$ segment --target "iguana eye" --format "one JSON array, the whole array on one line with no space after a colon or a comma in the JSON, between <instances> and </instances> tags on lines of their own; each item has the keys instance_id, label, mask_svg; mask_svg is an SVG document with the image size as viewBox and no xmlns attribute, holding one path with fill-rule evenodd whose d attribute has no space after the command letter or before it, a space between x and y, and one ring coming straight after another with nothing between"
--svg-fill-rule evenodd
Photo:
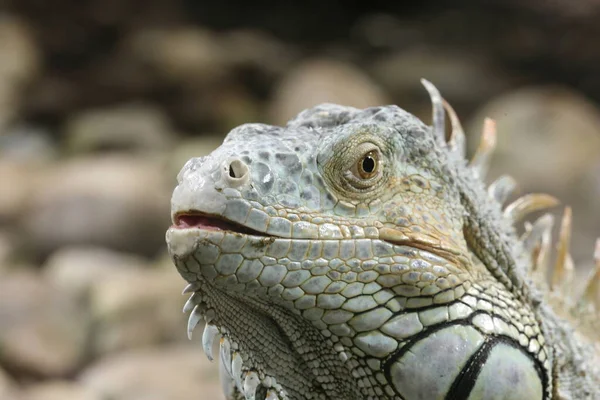
<instances>
[{"instance_id":1,"label":"iguana eye","mask_svg":"<svg viewBox=\"0 0 600 400\"><path fill-rule=\"evenodd\" d=\"M378 152L373 150L363 155L358 161L355 168L354 175L358 178L365 180L371 178L377 174L379 166L379 156Z\"/></svg>"},{"instance_id":2,"label":"iguana eye","mask_svg":"<svg viewBox=\"0 0 600 400\"><path fill-rule=\"evenodd\" d=\"M347 196L349 193L356 194L367 194L381 185L385 176L385 166L386 160L381 149L382 145L374 141L365 141L356 145L350 142L343 143L342 147L334 152L331 167L335 168L330 176L335 179L332 180L332 184L339 187Z\"/></svg>"}]
</instances>

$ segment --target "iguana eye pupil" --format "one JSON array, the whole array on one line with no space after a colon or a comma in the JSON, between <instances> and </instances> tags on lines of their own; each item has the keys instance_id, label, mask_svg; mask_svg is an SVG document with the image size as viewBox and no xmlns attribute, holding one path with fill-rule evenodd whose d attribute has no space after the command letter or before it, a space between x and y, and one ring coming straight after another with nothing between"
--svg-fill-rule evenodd
<instances>
[{"instance_id":1,"label":"iguana eye pupil","mask_svg":"<svg viewBox=\"0 0 600 400\"><path fill-rule=\"evenodd\" d=\"M368 156L363 159L363 163L362 166L364 171L368 173L372 173L375 168L375 160L370 156Z\"/></svg>"},{"instance_id":2,"label":"iguana eye pupil","mask_svg":"<svg viewBox=\"0 0 600 400\"><path fill-rule=\"evenodd\" d=\"M367 179L373 176L377 170L377 160L376 155L372 152L368 152L360 161L358 167L358 171L361 178Z\"/></svg>"}]
</instances>

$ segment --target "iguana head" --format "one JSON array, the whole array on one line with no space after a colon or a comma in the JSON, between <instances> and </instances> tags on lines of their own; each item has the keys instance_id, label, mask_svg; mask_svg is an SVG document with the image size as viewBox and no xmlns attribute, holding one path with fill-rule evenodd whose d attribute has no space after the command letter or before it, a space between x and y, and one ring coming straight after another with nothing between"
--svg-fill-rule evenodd
<instances>
[{"instance_id":1,"label":"iguana head","mask_svg":"<svg viewBox=\"0 0 600 400\"><path fill-rule=\"evenodd\" d=\"M498 296L504 304L521 304L473 255L464 236L468 208L463 203L456 170L464 165L462 143L450 143L411 114L395 106L358 109L326 104L302 112L284 127L248 123L228 133L223 145L207 156L189 160L178 176L178 184L172 196L172 226L167 233L168 248L181 275L191 284L185 290L193 293L185 308L192 311L188 328L190 333L203 316L207 323L202 341L210 358L214 336L221 335L221 361L226 378L225 391L242 393L246 399L316 399L409 398L417 393L429 393L431 399L443 393L460 394L462 368L483 348L496 324L506 337L519 336L518 329L477 311L479 306L492 308L495 303L478 298ZM521 394L541 394L543 382L530 356L517 350L509 355L526 367L519 371L526 384ZM432 359L430 351L445 351L445 347L462 349L462 354ZM430 357L426 369L408 359L409 355ZM438 332L419 349L415 338L428 332ZM489 293L473 284L485 278L493 282ZM493 352L495 341L485 353L498 363L504 359ZM465 384L477 388L477 375ZM533 336L541 335L536 324Z\"/></svg>"}]
</instances>

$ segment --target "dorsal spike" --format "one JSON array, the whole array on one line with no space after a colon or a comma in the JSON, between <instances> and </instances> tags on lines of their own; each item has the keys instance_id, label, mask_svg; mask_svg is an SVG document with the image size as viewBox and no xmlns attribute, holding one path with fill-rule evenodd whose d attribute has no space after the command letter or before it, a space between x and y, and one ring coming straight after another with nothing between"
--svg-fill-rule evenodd
<instances>
[{"instance_id":1,"label":"dorsal spike","mask_svg":"<svg viewBox=\"0 0 600 400\"><path fill-rule=\"evenodd\" d=\"M489 118L485 118L480 143L470 163L470 167L475 171L476 175L482 179L484 179L489 168L491 157L496 146L497 131L496 130L496 124L494 120Z\"/></svg>"},{"instance_id":2,"label":"dorsal spike","mask_svg":"<svg viewBox=\"0 0 600 400\"><path fill-rule=\"evenodd\" d=\"M540 243L534 255L534 266L535 270L539 277L540 282L542 282L544 286L548 287L548 271L550 267L550 259L552 243L552 236L551 231L546 231L543 235Z\"/></svg>"},{"instance_id":3,"label":"dorsal spike","mask_svg":"<svg viewBox=\"0 0 600 400\"><path fill-rule=\"evenodd\" d=\"M421 79L421 82L425 88L428 92L432 103L432 122L433 132L437 142L441 145L445 145L446 142L445 137L445 115L442 96L436 87L430 82L425 79Z\"/></svg>"},{"instance_id":4,"label":"dorsal spike","mask_svg":"<svg viewBox=\"0 0 600 400\"><path fill-rule=\"evenodd\" d=\"M541 242L542 238L545 233L551 233L554 222L554 216L548 213L538 218L533 224L526 223L526 230L521 239L524 248L527 252L531 253L534 249Z\"/></svg>"},{"instance_id":5,"label":"dorsal spike","mask_svg":"<svg viewBox=\"0 0 600 400\"><path fill-rule=\"evenodd\" d=\"M550 214L544 214L532 224L527 224L526 232L522 238L524 248L531 256L531 261L533 276L540 286L547 287L547 280L552 241L552 230L554 223L554 216Z\"/></svg>"},{"instance_id":6,"label":"dorsal spike","mask_svg":"<svg viewBox=\"0 0 600 400\"><path fill-rule=\"evenodd\" d=\"M553 207L559 204L559 200L550 195L541 193L533 193L520 197L508 205L503 212L504 216L515 223L521 220L530 213L541 210Z\"/></svg>"},{"instance_id":7,"label":"dorsal spike","mask_svg":"<svg viewBox=\"0 0 600 400\"><path fill-rule=\"evenodd\" d=\"M593 305L597 308L600 308L600 238L598 238L596 242L595 251L594 253L595 265L588 279L584 288L582 299L585 303Z\"/></svg>"},{"instance_id":8,"label":"dorsal spike","mask_svg":"<svg viewBox=\"0 0 600 400\"><path fill-rule=\"evenodd\" d=\"M452 129L450 137L448 141L448 147L451 152L456 155L458 159L464 159L466 155L466 137L462 126L459 119L451 105L443 98L443 105L448 115L451 122Z\"/></svg>"},{"instance_id":9,"label":"dorsal spike","mask_svg":"<svg viewBox=\"0 0 600 400\"><path fill-rule=\"evenodd\" d=\"M512 177L507 175L503 175L494 181L488 188L488 193L490 197L494 199L500 204L504 204L517 187L517 183Z\"/></svg>"},{"instance_id":10,"label":"dorsal spike","mask_svg":"<svg viewBox=\"0 0 600 400\"><path fill-rule=\"evenodd\" d=\"M551 282L552 290L558 290L564 292L569 288L572 282L573 268L573 263L569 253L572 227L572 211L570 206L565 207L561 223L559 237L557 244L557 252L556 261Z\"/></svg>"}]
</instances>

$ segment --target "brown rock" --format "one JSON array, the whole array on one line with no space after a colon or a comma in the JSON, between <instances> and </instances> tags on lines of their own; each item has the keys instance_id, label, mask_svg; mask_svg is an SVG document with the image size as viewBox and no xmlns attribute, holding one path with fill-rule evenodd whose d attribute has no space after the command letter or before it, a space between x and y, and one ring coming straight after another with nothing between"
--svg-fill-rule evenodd
<instances>
[{"instance_id":1,"label":"brown rock","mask_svg":"<svg viewBox=\"0 0 600 400\"><path fill-rule=\"evenodd\" d=\"M91 288L99 282L117 275L129 274L127 276L140 275L146 273L149 267L147 261L137 255L122 253L99 247L87 246L73 246L60 248L50 256L43 267L45 277L62 291L66 291L79 298L87 297Z\"/></svg>"},{"instance_id":2,"label":"brown rock","mask_svg":"<svg viewBox=\"0 0 600 400\"><path fill-rule=\"evenodd\" d=\"M0 230L0 275L11 269L14 265L13 264L16 260L17 256L17 252L15 236L6 231Z\"/></svg>"},{"instance_id":3,"label":"brown rock","mask_svg":"<svg viewBox=\"0 0 600 400\"><path fill-rule=\"evenodd\" d=\"M215 35L210 32L194 27L179 26L175 29L149 29L138 31L128 39L128 46L133 56L148 67L153 69L160 77L176 83L183 83L187 85L205 84L221 77L224 72L222 50Z\"/></svg>"},{"instance_id":4,"label":"brown rock","mask_svg":"<svg viewBox=\"0 0 600 400\"><path fill-rule=\"evenodd\" d=\"M207 155L221 145L225 137L221 135L212 135L206 134L199 137L183 140L174 148L169 161L170 176L176 176L189 159L195 157L201 157Z\"/></svg>"},{"instance_id":5,"label":"brown rock","mask_svg":"<svg viewBox=\"0 0 600 400\"><path fill-rule=\"evenodd\" d=\"M221 36L221 42L224 61L233 68L256 68L257 71L268 76L278 76L285 72L290 66L292 62L298 58L298 55L290 43L284 43L263 31L246 29L241 29L228 32Z\"/></svg>"},{"instance_id":6,"label":"brown rock","mask_svg":"<svg viewBox=\"0 0 600 400\"><path fill-rule=\"evenodd\" d=\"M73 116L69 121L66 130L68 151L77 154L98 150L112 149L131 150L163 150L169 147L174 139L172 129L167 117L159 109L149 105L137 104L129 104L110 108L89 110Z\"/></svg>"},{"instance_id":7,"label":"brown rock","mask_svg":"<svg viewBox=\"0 0 600 400\"><path fill-rule=\"evenodd\" d=\"M39 377L50 377L63 376L73 372L82 363L89 330L87 312L79 302L53 287L32 272L21 271L4 276L0 281L0 346L0 362L12 370Z\"/></svg>"},{"instance_id":8,"label":"brown rock","mask_svg":"<svg viewBox=\"0 0 600 400\"><path fill-rule=\"evenodd\" d=\"M106 357L88 369L81 377L81 382L86 386L112 400L156 400L223 399L218 376L218 369L216 363L211 365L201 351L199 346L192 346L188 345L149 350L140 350L124 352L117 355Z\"/></svg>"},{"instance_id":9,"label":"brown rock","mask_svg":"<svg viewBox=\"0 0 600 400\"><path fill-rule=\"evenodd\" d=\"M104 398L89 388L84 387L78 383L63 381L51 381L33 385L24 390L20 400L103 400Z\"/></svg>"},{"instance_id":10,"label":"brown rock","mask_svg":"<svg viewBox=\"0 0 600 400\"><path fill-rule=\"evenodd\" d=\"M20 90L36 76L40 66L38 50L28 27L16 18L2 14L0 21L0 66L0 135L6 126L16 115L20 99Z\"/></svg>"},{"instance_id":11,"label":"brown rock","mask_svg":"<svg viewBox=\"0 0 600 400\"><path fill-rule=\"evenodd\" d=\"M15 385L5 372L0 368L0 400L14 400L17 396Z\"/></svg>"},{"instance_id":12,"label":"brown rock","mask_svg":"<svg viewBox=\"0 0 600 400\"><path fill-rule=\"evenodd\" d=\"M169 223L169 200L174 178L165 176L161 161L155 157L142 157L111 155L100 155L84 159L73 159L49 169L45 173L30 195L23 223L32 250L43 256L62 246L75 244L98 245L120 250L152 255L164 246L164 232Z\"/></svg>"},{"instance_id":13,"label":"brown rock","mask_svg":"<svg viewBox=\"0 0 600 400\"><path fill-rule=\"evenodd\" d=\"M0 180L3 188L0 192L0 225L6 225L10 226L14 224L20 216L23 211L26 200L29 196L37 176L39 168L19 162L15 160L0 158ZM10 190L4 190L5 188L10 188Z\"/></svg>"},{"instance_id":14,"label":"brown rock","mask_svg":"<svg viewBox=\"0 0 600 400\"><path fill-rule=\"evenodd\" d=\"M4 79L10 80L14 84L21 84L29 81L38 71L40 66L39 61L40 55L33 37L29 28L21 21L15 17L3 14L0 23L0 54L3 61L0 65L0 76Z\"/></svg>"},{"instance_id":15,"label":"brown rock","mask_svg":"<svg viewBox=\"0 0 600 400\"><path fill-rule=\"evenodd\" d=\"M280 82L270 106L269 114L273 123L283 124L303 110L325 102L335 103L362 108L386 104L388 101L382 90L366 75L358 69L348 64L332 60L314 59L304 63L294 69Z\"/></svg>"},{"instance_id":16,"label":"brown rock","mask_svg":"<svg viewBox=\"0 0 600 400\"><path fill-rule=\"evenodd\" d=\"M509 173L519 173L521 183L539 189L559 188L564 191L600 158L600 112L589 102L579 94L565 88L557 87L532 87L514 91L498 97L481 107L468 125L469 132L475 139L468 142L473 150L477 145L478 135L486 116L496 120L498 133L498 145L495 155L498 167L507 168Z\"/></svg>"},{"instance_id":17,"label":"brown rock","mask_svg":"<svg viewBox=\"0 0 600 400\"><path fill-rule=\"evenodd\" d=\"M531 87L507 93L494 99L480 109L467 127L471 137L469 143L472 149L477 146L484 116L497 120L498 142L489 176L493 178L508 173L518 181L520 194L531 192L547 192L560 199L563 204L573 206L574 230L572 248L577 261L591 261L594 239L600 235L600 206L597 200L600 187L597 172L600 165L600 111L580 94L564 87Z\"/></svg>"},{"instance_id":18,"label":"brown rock","mask_svg":"<svg viewBox=\"0 0 600 400\"><path fill-rule=\"evenodd\" d=\"M94 320L95 334L92 346L95 354L102 354L132 348L147 347L161 342L177 340L182 341L187 340L185 330L187 317L181 311L186 298L180 294L185 284L174 268L145 271L130 270L108 276L98 282L93 286L90 297L91 311Z\"/></svg>"},{"instance_id":19,"label":"brown rock","mask_svg":"<svg viewBox=\"0 0 600 400\"><path fill-rule=\"evenodd\" d=\"M420 81L422 77L432 82L455 107L464 104L473 106L508 87L510 83L505 75L488 64L486 60L471 53L465 53L444 49L428 47L415 47L410 49L391 53L373 62L370 68L372 74L388 92L392 94L396 103L402 108L411 108L426 109L426 115L430 115L430 101Z\"/></svg>"}]
</instances>

